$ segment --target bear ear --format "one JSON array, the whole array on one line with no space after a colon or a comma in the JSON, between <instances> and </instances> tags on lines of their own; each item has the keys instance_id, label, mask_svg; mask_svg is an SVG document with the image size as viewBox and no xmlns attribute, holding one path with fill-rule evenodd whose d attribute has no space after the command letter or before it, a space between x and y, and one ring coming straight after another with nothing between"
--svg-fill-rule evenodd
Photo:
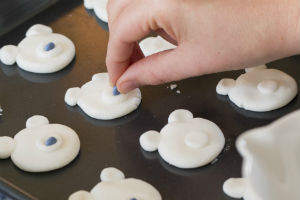
<instances>
[{"instance_id":1,"label":"bear ear","mask_svg":"<svg viewBox=\"0 0 300 200\"><path fill-rule=\"evenodd\" d=\"M14 142L13 138L6 136L1 136L0 139L0 159L5 159L9 157L10 157L10 156L13 151L15 146L15 142Z\"/></svg>"},{"instance_id":2,"label":"bear ear","mask_svg":"<svg viewBox=\"0 0 300 200\"><path fill-rule=\"evenodd\" d=\"M100 180L104 182L107 181L117 181L125 179L125 176L123 172L113 167L108 167L110 168L106 168L102 170L100 176Z\"/></svg>"},{"instance_id":3,"label":"bear ear","mask_svg":"<svg viewBox=\"0 0 300 200\"><path fill-rule=\"evenodd\" d=\"M157 150L160 142L161 137L159 132L152 130L151 130L142 134L139 139L140 144L142 148L146 151L152 152Z\"/></svg>"},{"instance_id":4,"label":"bear ear","mask_svg":"<svg viewBox=\"0 0 300 200\"><path fill-rule=\"evenodd\" d=\"M14 45L5 45L7 46L3 46L0 50L0 61L6 65L12 65L16 62L16 58L18 53L18 47Z\"/></svg>"},{"instance_id":5,"label":"bear ear","mask_svg":"<svg viewBox=\"0 0 300 200\"><path fill-rule=\"evenodd\" d=\"M94 0L84 0L84 4L85 8L89 9L93 9L94 8L93 1Z\"/></svg>"},{"instance_id":6,"label":"bear ear","mask_svg":"<svg viewBox=\"0 0 300 200\"><path fill-rule=\"evenodd\" d=\"M78 191L74 193L69 196L68 200L94 200L94 199L90 192L84 191L85 190L82 190Z\"/></svg>"},{"instance_id":7,"label":"bear ear","mask_svg":"<svg viewBox=\"0 0 300 200\"><path fill-rule=\"evenodd\" d=\"M92 77L92 81L97 80L108 80L109 78L107 73L96 73L98 74L94 74Z\"/></svg>"},{"instance_id":8,"label":"bear ear","mask_svg":"<svg viewBox=\"0 0 300 200\"><path fill-rule=\"evenodd\" d=\"M26 37L35 35L44 34L51 33L53 32L51 27L40 24L36 24L32 26L27 30L26 35Z\"/></svg>"},{"instance_id":9,"label":"bear ear","mask_svg":"<svg viewBox=\"0 0 300 200\"><path fill-rule=\"evenodd\" d=\"M78 98L81 90L81 88L77 87L73 87L75 88L69 88L66 93L64 99L67 104L71 106L75 106L77 103Z\"/></svg>"},{"instance_id":10,"label":"bear ear","mask_svg":"<svg viewBox=\"0 0 300 200\"><path fill-rule=\"evenodd\" d=\"M190 111L183 109L178 109L174 111L169 115L168 119L168 123L177 122L183 122L187 121L191 119L193 119L193 115Z\"/></svg>"},{"instance_id":11,"label":"bear ear","mask_svg":"<svg viewBox=\"0 0 300 200\"><path fill-rule=\"evenodd\" d=\"M245 68L245 71L246 73L251 71L256 70L266 69L268 67L264 64L256 66L253 67Z\"/></svg>"},{"instance_id":12,"label":"bear ear","mask_svg":"<svg viewBox=\"0 0 300 200\"><path fill-rule=\"evenodd\" d=\"M50 124L49 123L49 122L47 118L43 116L39 115L35 115L27 119L26 124L26 128L30 128L39 126L44 125Z\"/></svg>"},{"instance_id":13,"label":"bear ear","mask_svg":"<svg viewBox=\"0 0 300 200\"><path fill-rule=\"evenodd\" d=\"M247 184L247 182L245 178L230 178L224 182L223 187L223 192L227 194L229 196L233 198L239 198L239 199L243 198L244 195L246 190Z\"/></svg>"},{"instance_id":14,"label":"bear ear","mask_svg":"<svg viewBox=\"0 0 300 200\"><path fill-rule=\"evenodd\" d=\"M220 80L216 87L216 92L221 95L228 95L229 91L235 86L235 81L236 80L227 78L225 79Z\"/></svg>"}]
</instances>

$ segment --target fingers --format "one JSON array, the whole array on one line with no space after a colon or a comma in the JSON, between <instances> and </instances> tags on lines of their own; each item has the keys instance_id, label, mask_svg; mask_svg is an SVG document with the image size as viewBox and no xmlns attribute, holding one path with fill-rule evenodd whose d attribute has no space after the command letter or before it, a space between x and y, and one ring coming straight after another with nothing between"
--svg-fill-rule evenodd
<instances>
[{"instance_id":1,"label":"fingers","mask_svg":"<svg viewBox=\"0 0 300 200\"><path fill-rule=\"evenodd\" d=\"M194 71L196 63L191 62L192 58L190 60L186 53L189 52L188 45L177 47L176 49L164 51L139 60L139 61L132 64L122 75L117 82L117 86L120 92L125 93L143 85L155 85L173 81L183 79L197 74L204 73L199 70L199 68L197 72Z\"/></svg>"},{"instance_id":2,"label":"fingers","mask_svg":"<svg viewBox=\"0 0 300 200\"><path fill-rule=\"evenodd\" d=\"M143 1L139 0L132 3L123 9L119 15L117 19L115 18L110 25L110 35L108 45L106 61L111 83L114 85L119 78L127 69L130 64L131 64L132 58L137 60L141 58L141 53L139 49L136 42L137 41L145 36L150 32L151 28L151 20L148 20L151 18L148 5Z\"/></svg>"}]
</instances>

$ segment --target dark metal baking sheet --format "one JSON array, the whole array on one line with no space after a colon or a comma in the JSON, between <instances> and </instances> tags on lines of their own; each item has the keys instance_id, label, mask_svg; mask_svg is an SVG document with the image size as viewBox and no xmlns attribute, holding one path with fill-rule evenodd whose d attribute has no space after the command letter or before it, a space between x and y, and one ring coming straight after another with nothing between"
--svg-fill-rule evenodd
<instances>
[{"instance_id":1,"label":"dark metal baking sheet","mask_svg":"<svg viewBox=\"0 0 300 200\"><path fill-rule=\"evenodd\" d=\"M228 101L228 98L217 95L215 91L215 86L221 78L228 77L236 78L242 71L227 72L193 78L177 82L181 95L169 89L165 85L157 86L149 86L141 88L143 97L141 106L134 112L120 119L108 121L95 120L87 116L77 107L69 107L64 102L64 94L69 87L80 86L89 80L94 73L106 71L105 64L105 58L108 35L86 11L80 1L64 1L59 3L20 26L9 34L0 37L0 46L10 43L17 44L24 36L25 32L32 24L39 23L50 25L56 32L64 34L74 41L76 48L76 58L67 68L54 74L42 75L33 74L22 70L15 66L6 66L0 63L0 103L4 111L0 119L0 135L14 136L17 132L24 128L26 119L31 116L37 114L43 115L49 118L50 122L64 124L74 129L78 134L81 140L81 150L79 156L69 165L63 168L52 172L35 174L22 171L13 165L10 159L0 160L0 176L18 187L25 192L41 200L64 200L72 193L81 189L89 190L99 182L99 174L102 168L113 166L122 170L127 177L136 177L149 182L159 190L165 200L187 200L231 199L222 193L222 184L228 177L239 177L241 169L241 159L234 146L235 138L245 130L264 125L300 107L300 101L298 96L287 106L275 111L264 113L249 112L238 108ZM181 170L166 164L157 153L148 153L141 150L138 140L141 133L151 129L159 130L166 124L169 113L177 108L185 108L193 112L194 116L206 118L218 124L223 131L226 138L226 150L218 157L218 161L212 165L190 170ZM268 64L269 67L279 68L292 76L300 83L300 56L295 56Z\"/></svg>"},{"instance_id":2,"label":"dark metal baking sheet","mask_svg":"<svg viewBox=\"0 0 300 200\"><path fill-rule=\"evenodd\" d=\"M0 35L2 35L6 33L25 21L42 11L54 4L54 3L58 1L59 0L1 0L0 5Z\"/></svg>"}]
</instances>

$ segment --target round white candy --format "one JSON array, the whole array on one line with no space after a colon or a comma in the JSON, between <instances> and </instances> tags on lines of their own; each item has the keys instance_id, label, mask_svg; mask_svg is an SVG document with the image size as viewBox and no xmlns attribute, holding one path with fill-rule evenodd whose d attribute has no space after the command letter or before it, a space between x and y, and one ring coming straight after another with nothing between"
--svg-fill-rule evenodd
<instances>
[{"instance_id":1,"label":"round white candy","mask_svg":"<svg viewBox=\"0 0 300 200\"><path fill-rule=\"evenodd\" d=\"M7 65L12 65L16 62L16 58L18 53L18 50L16 46L12 45L5 45L7 46L3 46L0 51L0 58L1 62Z\"/></svg>"},{"instance_id":2,"label":"round white candy","mask_svg":"<svg viewBox=\"0 0 300 200\"><path fill-rule=\"evenodd\" d=\"M142 200L162 200L160 193L151 185L148 183L138 179L132 178L125 179L123 173L119 170L115 168L105 168L101 173L101 178L102 176L106 177L91 190L91 192L81 191L76 192L69 196L69 200L96 200L100 199L122 200L129 200L133 199ZM107 179L106 174L109 173L109 178Z\"/></svg>"},{"instance_id":3,"label":"round white candy","mask_svg":"<svg viewBox=\"0 0 300 200\"><path fill-rule=\"evenodd\" d=\"M75 53L75 47L72 41L66 37L60 34L52 33L45 34L41 34L30 36L25 38L20 42L18 46L19 52L16 61L19 67L27 71L37 73L52 73L60 70L67 66L71 62L74 57ZM54 48L47 51L46 46L50 43L54 43Z\"/></svg>"},{"instance_id":4,"label":"round white candy","mask_svg":"<svg viewBox=\"0 0 300 200\"><path fill-rule=\"evenodd\" d=\"M222 81L221 79L217 85L216 90L216 91L218 94L223 95L228 95L228 93L230 90L231 89L235 86L235 80L231 79L222 79Z\"/></svg>"},{"instance_id":5,"label":"round white candy","mask_svg":"<svg viewBox=\"0 0 300 200\"><path fill-rule=\"evenodd\" d=\"M161 157L170 164L180 168L196 168L207 164L213 161L217 157L224 147L225 141L224 135L217 125L208 120L200 118L194 118L190 111L179 109L181 110L176 110L169 115L169 122L160 132L159 138L155 132L145 132L140 138L140 143L143 149L147 151L152 151L157 149Z\"/></svg>"},{"instance_id":6,"label":"round white candy","mask_svg":"<svg viewBox=\"0 0 300 200\"><path fill-rule=\"evenodd\" d=\"M113 119L124 116L133 111L138 107L141 101L141 93L139 89L135 89L131 91L126 94L113 95L113 87L110 85L108 75L107 73L101 73L93 76L92 80L83 85L79 92L78 88L72 88L67 91L65 95L65 101L68 105L73 106L77 103L78 106L88 115L96 119L108 120Z\"/></svg>"},{"instance_id":7,"label":"round white candy","mask_svg":"<svg viewBox=\"0 0 300 200\"><path fill-rule=\"evenodd\" d=\"M151 151L156 151L160 142L160 133L156 131L150 130L141 135L140 139L139 140L141 147L146 151L153 152Z\"/></svg>"},{"instance_id":8,"label":"round white candy","mask_svg":"<svg viewBox=\"0 0 300 200\"><path fill-rule=\"evenodd\" d=\"M44 34L51 33L53 32L51 27L46 26L41 24L36 24L32 26L27 30L26 35L26 37L40 34Z\"/></svg>"},{"instance_id":9,"label":"round white candy","mask_svg":"<svg viewBox=\"0 0 300 200\"><path fill-rule=\"evenodd\" d=\"M26 128L30 128L35 126L39 126L49 124L49 120L45 117L40 115L35 115L27 119L26 124Z\"/></svg>"},{"instance_id":10,"label":"round white candy","mask_svg":"<svg viewBox=\"0 0 300 200\"><path fill-rule=\"evenodd\" d=\"M291 77L287 74L281 71L274 69L255 69L257 70L252 70L238 77L234 85L232 79L230 84L223 84L224 80L220 82L217 87L217 93L224 94L228 93L229 99L239 107L249 110L259 112L269 111L277 109L282 107L288 104L296 95L298 90L296 81Z\"/></svg>"},{"instance_id":11,"label":"round white candy","mask_svg":"<svg viewBox=\"0 0 300 200\"><path fill-rule=\"evenodd\" d=\"M101 171L100 177L101 181L116 181L120 180L125 179L125 176L123 172L115 168L111 167L107 168L106 168Z\"/></svg>"},{"instance_id":12,"label":"round white candy","mask_svg":"<svg viewBox=\"0 0 300 200\"><path fill-rule=\"evenodd\" d=\"M14 140L10 137L5 136L1 136L0 139L0 159L5 159L9 157L13 151L15 145L14 144Z\"/></svg>"},{"instance_id":13,"label":"round white candy","mask_svg":"<svg viewBox=\"0 0 300 200\"><path fill-rule=\"evenodd\" d=\"M84 6L88 9L94 9L94 11L97 17L101 19L102 21L107 22L108 22L107 5L108 0L84 0Z\"/></svg>"},{"instance_id":14,"label":"round white candy","mask_svg":"<svg viewBox=\"0 0 300 200\"><path fill-rule=\"evenodd\" d=\"M36 115L28 119L26 123L27 128L24 129L15 135L14 139L7 137L0 137L0 158L6 158L10 156L15 165L24 171L33 172L42 172L54 170L63 167L71 162L76 157L79 152L80 146L80 142L76 133L70 128L66 126L58 124L47 124L50 122L45 117Z\"/></svg>"},{"instance_id":15,"label":"round white candy","mask_svg":"<svg viewBox=\"0 0 300 200\"><path fill-rule=\"evenodd\" d=\"M225 193L229 196L233 198L242 198L244 196L247 185L246 187L246 180L243 178L230 178L224 182L223 187L223 192Z\"/></svg>"}]
</instances>

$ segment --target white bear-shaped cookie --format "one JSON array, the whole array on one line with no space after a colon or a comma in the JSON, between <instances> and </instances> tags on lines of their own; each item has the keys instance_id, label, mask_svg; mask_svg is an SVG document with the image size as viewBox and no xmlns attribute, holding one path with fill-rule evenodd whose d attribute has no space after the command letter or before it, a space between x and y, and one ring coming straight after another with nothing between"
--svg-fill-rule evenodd
<instances>
[{"instance_id":1,"label":"white bear-shaped cookie","mask_svg":"<svg viewBox=\"0 0 300 200\"><path fill-rule=\"evenodd\" d=\"M125 178L124 174L119 170L113 167L109 167L102 170L100 178L103 181L99 183L89 192L81 190L74 193L67 199L70 200L162 200L160 193L150 184L138 179L132 178Z\"/></svg>"},{"instance_id":2,"label":"white bear-shaped cookie","mask_svg":"<svg viewBox=\"0 0 300 200\"><path fill-rule=\"evenodd\" d=\"M166 162L179 168L196 168L207 164L213 161L217 157L224 147L225 141L224 135L218 126L211 121L201 118L193 118L193 114L187 110L180 109L172 112L169 116L167 125L163 127L160 133L156 131L148 131L141 135L140 139L140 143L143 149L147 151L158 151L160 155Z\"/></svg>"},{"instance_id":3,"label":"white bear-shaped cookie","mask_svg":"<svg viewBox=\"0 0 300 200\"><path fill-rule=\"evenodd\" d=\"M176 48L177 47L160 36L155 36L157 37L148 37L143 40L139 43L139 45L142 51L145 56L149 56L156 53L167 50Z\"/></svg>"},{"instance_id":4,"label":"white bear-shaped cookie","mask_svg":"<svg viewBox=\"0 0 300 200\"><path fill-rule=\"evenodd\" d=\"M266 69L265 64L260 66L246 69L246 73L239 76L237 80L231 79L222 79L218 84L216 88L216 93L223 95L228 95L230 100L239 107L249 110L259 112L269 111L277 109L282 107L288 104L296 95L298 90L296 81L292 77L285 73L279 70L275 69Z\"/></svg>"},{"instance_id":5,"label":"white bear-shaped cookie","mask_svg":"<svg viewBox=\"0 0 300 200\"><path fill-rule=\"evenodd\" d=\"M94 11L97 17L101 19L102 21L107 22L108 22L107 6L108 0L84 0L84 6L88 9L94 9Z\"/></svg>"},{"instance_id":6,"label":"white bear-shaped cookie","mask_svg":"<svg viewBox=\"0 0 300 200\"><path fill-rule=\"evenodd\" d=\"M226 181L223 186L223 191L228 195L235 198L242 198L245 200L278 200L289 199L293 200L300 199L300 122L300 109L292 113L285 116L267 126L248 131L239 136L236 142L237 149L243 158L242 169L242 178L231 178Z\"/></svg>"},{"instance_id":7,"label":"white bear-shaped cookie","mask_svg":"<svg viewBox=\"0 0 300 200\"><path fill-rule=\"evenodd\" d=\"M77 105L88 115L93 118L97 119L108 120L117 118L125 115L135 110L139 105L141 101L141 93L138 88L131 91L126 94L122 94L114 95L113 92L114 88L109 84L109 78L107 73L98 73L93 76L91 81L84 84L81 88L77 87L68 89L65 95L65 101L68 105L73 106Z\"/></svg>"},{"instance_id":8,"label":"white bear-shaped cookie","mask_svg":"<svg viewBox=\"0 0 300 200\"><path fill-rule=\"evenodd\" d=\"M52 73L60 70L67 66L73 59L75 54L75 47L73 43L70 39L63 35L57 33L53 33L51 28L47 26L39 24L36 24L29 28L26 33L26 37L16 46L12 45L7 45L1 48L0 53L0 58L1 62L7 65L12 65L16 62L20 68L24 69L23 70L35 73Z\"/></svg>"},{"instance_id":9,"label":"white bear-shaped cookie","mask_svg":"<svg viewBox=\"0 0 300 200\"><path fill-rule=\"evenodd\" d=\"M26 123L26 128L17 133L13 138L5 136L0 137L0 159L5 159L11 156L11 159L16 166L25 171L32 172L42 172L54 170L63 167L71 162L77 155L80 149L80 143L79 138L75 131L68 127L60 124L49 124L48 118L38 115L36 115L29 118Z\"/></svg>"}]
</instances>

